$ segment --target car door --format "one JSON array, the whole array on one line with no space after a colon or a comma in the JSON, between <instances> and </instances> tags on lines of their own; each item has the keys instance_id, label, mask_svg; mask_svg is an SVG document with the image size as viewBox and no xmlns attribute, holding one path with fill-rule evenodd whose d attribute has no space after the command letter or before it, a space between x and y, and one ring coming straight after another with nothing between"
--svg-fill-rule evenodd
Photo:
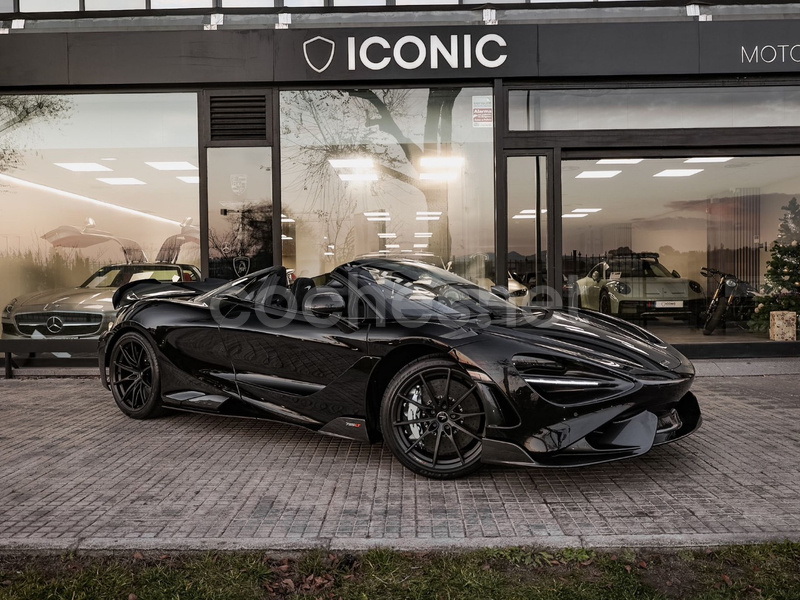
<instances>
[{"instance_id":1,"label":"car door","mask_svg":"<svg viewBox=\"0 0 800 600\"><path fill-rule=\"evenodd\" d=\"M217 411L224 404L237 396L238 392L230 359L223 346L213 306L203 302L176 301L163 304L154 304L138 316L139 322L153 333L159 351L165 360L160 361L162 376L161 390L165 403L195 410Z\"/></svg>"},{"instance_id":2,"label":"car door","mask_svg":"<svg viewBox=\"0 0 800 600\"><path fill-rule=\"evenodd\" d=\"M587 284L583 291L584 299L585 302L584 307L594 310L599 310L599 296L604 283L605 275L604 263L600 263L591 270L585 280Z\"/></svg>"},{"instance_id":3,"label":"car door","mask_svg":"<svg viewBox=\"0 0 800 600\"><path fill-rule=\"evenodd\" d=\"M286 270L281 268L260 284L257 293L237 299L230 299L223 308L225 317L220 324L220 333L234 369L239 392L246 410L261 416L314 427L344 416L359 416L363 414L363 393L372 363L367 354L367 327L344 315L340 317L318 318L301 308L303 299L317 292L311 279L298 280L291 288L286 287Z\"/></svg>"}]
</instances>

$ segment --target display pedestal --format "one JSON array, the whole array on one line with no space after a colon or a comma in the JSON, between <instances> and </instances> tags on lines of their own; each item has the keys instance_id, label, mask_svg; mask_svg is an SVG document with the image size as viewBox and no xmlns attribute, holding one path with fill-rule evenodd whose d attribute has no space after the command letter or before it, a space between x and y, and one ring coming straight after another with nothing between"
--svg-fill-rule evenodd
<instances>
[{"instance_id":1,"label":"display pedestal","mask_svg":"<svg viewBox=\"0 0 800 600\"><path fill-rule=\"evenodd\" d=\"M770 311L770 339L774 341L796 341L797 312L792 311Z\"/></svg>"}]
</instances>

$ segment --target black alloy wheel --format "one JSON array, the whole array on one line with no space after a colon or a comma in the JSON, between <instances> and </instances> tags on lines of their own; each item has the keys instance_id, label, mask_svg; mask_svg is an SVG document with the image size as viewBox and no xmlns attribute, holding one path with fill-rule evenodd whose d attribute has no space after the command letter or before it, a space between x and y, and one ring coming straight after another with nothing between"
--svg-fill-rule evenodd
<instances>
[{"instance_id":1,"label":"black alloy wheel","mask_svg":"<svg viewBox=\"0 0 800 600\"><path fill-rule=\"evenodd\" d=\"M435 479L451 479L464 476L480 468L482 443L486 421L486 414L475 382L455 363L447 359L422 358L406 366L392 380L384 396L380 415L383 437L397 459L406 467L418 474Z\"/></svg>"},{"instance_id":2,"label":"black alloy wheel","mask_svg":"<svg viewBox=\"0 0 800 600\"><path fill-rule=\"evenodd\" d=\"M155 353L147 339L137 332L128 332L117 339L111 352L109 367L109 379L113 396L120 410L129 417L143 419L155 416L161 412L160 387L159 371Z\"/></svg>"}]
</instances>

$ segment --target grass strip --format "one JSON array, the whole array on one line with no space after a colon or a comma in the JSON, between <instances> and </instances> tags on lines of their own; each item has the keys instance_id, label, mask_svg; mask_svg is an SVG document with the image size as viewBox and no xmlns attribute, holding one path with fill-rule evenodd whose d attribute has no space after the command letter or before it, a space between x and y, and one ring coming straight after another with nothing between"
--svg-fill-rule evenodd
<instances>
[{"instance_id":1,"label":"grass strip","mask_svg":"<svg viewBox=\"0 0 800 600\"><path fill-rule=\"evenodd\" d=\"M785 542L685 550L639 550L597 551L579 548L550 551L533 548L486 549L477 551L416 553L379 549L363 553L332 553L316 550L279 557L257 552L234 552L169 554L140 552L105 555L0 555L0 600L67 599L161 600L216 599L262 599L389 600L523 600L594 600L685 599L708 600L747 599L800 600L800 544Z\"/></svg>"}]
</instances>

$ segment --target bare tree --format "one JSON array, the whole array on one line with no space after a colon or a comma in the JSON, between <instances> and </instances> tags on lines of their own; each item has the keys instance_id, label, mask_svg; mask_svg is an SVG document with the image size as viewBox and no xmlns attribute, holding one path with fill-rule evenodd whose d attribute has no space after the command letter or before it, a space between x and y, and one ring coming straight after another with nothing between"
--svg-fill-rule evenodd
<instances>
[{"instance_id":1,"label":"bare tree","mask_svg":"<svg viewBox=\"0 0 800 600\"><path fill-rule=\"evenodd\" d=\"M12 146L10 137L6 134L21 126L39 121L47 121L63 116L71 106L71 102L63 96L39 95L6 95L0 97L0 172L20 165L22 161L22 154L20 149Z\"/></svg>"},{"instance_id":2,"label":"bare tree","mask_svg":"<svg viewBox=\"0 0 800 600\"><path fill-rule=\"evenodd\" d=\"M213 277L234 277L232 258L237 257L250 257L252 271L270 266L272 262L272 205L265 202L244 204L241 208L227 212L225 226L209 229L210 264Z\"/></svg>"},{"instance_id":3,"label":"bare tree","mask_svg":"<svg viewBox=\"0 0 800 600\"><path fill-rule=\"evenodd\" d=\"M293 97L282 103L284 135L293 134L298 140L296 151L299 162L304 169L303 183L310 196L311 211L317 202L327 203L339 201L344 193L341 183L328 163L329 159L355 156L372 156L376 168L380 173L417 189L424 195L428 211L441 213L440 219L427 222L433 234L428 250L447 260L451 253L451 238L449 228L447 182L420 178L420 161L424 156L450 155L452 142L452 110L461 88L433 88L429 91L426 108L423 141L417 143L399 125L409 112L408 90L382 90L360 89L347 91L295 92Z\"/></svg>"}]
</instances>

